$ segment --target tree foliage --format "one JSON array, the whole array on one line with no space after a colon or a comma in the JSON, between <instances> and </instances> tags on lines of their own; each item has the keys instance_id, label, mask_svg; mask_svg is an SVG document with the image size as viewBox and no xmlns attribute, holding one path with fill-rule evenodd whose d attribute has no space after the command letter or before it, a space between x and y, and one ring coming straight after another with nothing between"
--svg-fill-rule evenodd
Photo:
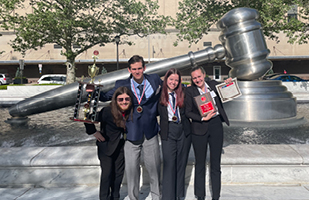
<instances>
[{"instance_id":1,"label":"tree foliage","mask_svg":"<svg viewBox=\"0 0 309 200\"><path fill-rule=\"evenodd\" d=\"M179 41L188 40L190 44L199 42L198 41L202 38L204 34L208 34L211 28L215 27L216 23L220 20L223 15L232 9L240 7L249 7L258 10L260 17L259 21L262 25L265 36L278 42L279 42L278 34L280 31L284 32L289 39L289 43L307 43L309 38L307 28L308 30L308 0L230 0L182 0L179 4L179 11L174 22L175 27L179 30L178 39L175 43L176 46ZM288 12L295 3L298 7L298 19L288 18Z\"/></svg>"},{"instance_id":2,"label":"tree foliage","mask_svg":"<svg viewBox=\"0 0 309 200\"><path fill-rule=\"evenodd\" d=\"M32 12L23 15L15 12L4 13L4 21L3 26L9 29L14 29L17 37L11 43L14 50L24 53L30 49L36 49L50 43L55 43L61 46L64 50L62 53L70 64L67 69L67 83L75 82L75 70L74 61L77 55L96 45L104 46L105 44L113 42L116 35L136 35L143 37L152 33L165 33L165 29L170 17L161 16L157 15L158 5L156 1L146 0L142 2L138 0L30 0L28 5L22 0L14 0L13 4L11 0L0 0L1 3L15 7L28 6L32 6ZM129 40L120 42L131 44ZM73 45L80 46L74 50Z\"/></svg>"},{"instance_id":3,"label":"tree foliage","mask_svg":"<svg viewBox=\"0 0 309 200\"><path fill-rule=\"evenodd\" d=\"M0 27L4 29L7 29L6 23L4 22L8 21L8 16L10 16L13 12L15 8L19 6L18 3L19 5L20 0L10 0L12 1L6 0L0 0ZM0 54L4 53L4 51L1 51ZM3 35L1 34L0 34L1 37Z\"/></svg>"}]
</instances>

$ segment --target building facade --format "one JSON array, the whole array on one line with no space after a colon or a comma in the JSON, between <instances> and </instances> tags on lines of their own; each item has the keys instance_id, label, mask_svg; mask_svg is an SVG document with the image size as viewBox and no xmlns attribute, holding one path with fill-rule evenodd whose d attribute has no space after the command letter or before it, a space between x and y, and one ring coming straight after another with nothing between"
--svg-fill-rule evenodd
<instances>
[{"instance_id":1,"label":"building facade","mask_svg":"<svg viewBox=\"0 0 309 200\"><path fill-rule=\"evenodd\" d=\"M214 28L197 43L190 46L188 42L180 42L176 48L173 44L177 39L177 30L169 29L167 35L159 34L153 34L143 38L136 36L128 36L120 38L119 50L118 52L120 69L127 67L126 62L132 55L137 54L143 56L146 62L154 62L163 59L183 55L191 51L195 52L203 49L209 46L214 46L221 43L218 38L220 31ZM0 73L9 73L11 77L14 77L16 71L19 66L20 59L24 60L25 65L23 75L30 79L37 79L44 74L66 74L65 57L60 54L61 50L56 44L48 44L36 51L31 49L27 51L25 57L12 49L9 43L15 36L14 32L6 31L1 31L2 35L0 38L0 45L4 53L0 55ZM280 44L266 38L267 47L270 51L269 58L273 63L273 71L277 73L281 73L285 70L289 73L298 75L309 80L309 63L308 44L299 45L287 43L287 39L282 32L279 34ZM76 76L79 77L83 75L87 77L87 66L93 63L92 55L94 50L99 50L97 65L101 70L105 68L108 72L116 70L117 53L116 51L117 47L115 43L111 43L102 47L96 46L80 54L76 59L76 65L77 67ZM225 65L224 61L217 61L204 66L208 75L212 78L217 80L221 80L226 77L230 68ZM178 6L178 0L159 0L160 7L159 14L169 15L175 18ZM126 44L122 44L120 40L129 40L135 44L131 46ZM184 75L188 75L189 70L183 70ZM25 12L31 12L31 8L29 7ZM42 66L41 74L38 66Z\"/></svg>"}]
</instances>

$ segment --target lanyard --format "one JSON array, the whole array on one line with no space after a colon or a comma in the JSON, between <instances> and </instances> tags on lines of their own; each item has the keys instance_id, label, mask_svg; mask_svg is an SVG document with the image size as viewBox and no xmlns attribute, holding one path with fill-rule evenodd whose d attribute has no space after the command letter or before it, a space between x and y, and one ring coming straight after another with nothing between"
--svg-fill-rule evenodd
<instances>
[{"instance_id":1,"label":"lanyard","mask_svg":"<svg viewBox=\"0 0 309 200\"><path fill-rule=\"evenodd\" d=\"M175 106L174 104L175 109L173 109L173 107L170 102L170 99L168 103L174 115L175 115L177 108L177 96L175 95L174 99L175 97Z\"/></svg>"},{"instance_id":2,"label":"lanyard","mask_svg":"<svg viewBox=\"0 0 309 200\"><path fill-rule=\"evenodd\" d=\"M146 78L144 81L143 93L141 95L140 99L139 99L135 88L133 82L132 78L131 81L131 82L134 92L134 94L138 102L138 104L140 104L142 99L145 92L146 84Z\"/></svg>"}]
</instances>

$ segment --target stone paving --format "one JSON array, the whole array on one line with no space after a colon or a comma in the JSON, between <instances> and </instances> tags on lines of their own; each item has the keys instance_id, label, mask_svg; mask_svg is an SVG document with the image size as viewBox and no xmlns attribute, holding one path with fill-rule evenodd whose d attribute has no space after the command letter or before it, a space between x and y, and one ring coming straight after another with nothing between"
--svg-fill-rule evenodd
<instances>
[{"instance_id":1,"label":"stone paving","mask_svg":"<svg viewBox=\"0 0 309 200\"><path fill-rule=\"evenodd\" d=\"M24 147L2 148L0 156L0 200L47 200L51 199L68 200L87 199L92 200L98 199L99 187L99 178L100 172L99 163L96 156L96 146L70 146L68 147ZM224 153L222 157L222 185L221 200L309 200L309 145L305 144L303 145L231 145L224 147ZM186 180L187 186L187 191L186 200L194 200L193 186L194 180L194 157L191 150L188 163ZM140 199L150 200L148 178L146 171L142 169L143 174L141 178L142 186L141 188ZM121 191L121 199L128 200L127 196L126 181L125 179ZM207 199L210 199L209 184L207 180Z\"/></svg>"}]
</instances>

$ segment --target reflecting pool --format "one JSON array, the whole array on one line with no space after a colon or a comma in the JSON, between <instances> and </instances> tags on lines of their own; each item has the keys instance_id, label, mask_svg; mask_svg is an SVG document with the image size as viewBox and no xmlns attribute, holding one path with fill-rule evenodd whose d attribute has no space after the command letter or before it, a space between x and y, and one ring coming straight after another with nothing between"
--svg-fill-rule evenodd
<instances>
[{"instance_id":1,"label":"reflecting pool","mask_svg":"<svg viewBox=\"0 0 309 200\"><path fill-rule=\"evenodd\" d=\"M88 136L85 132L84 123L72 121L68 118L72 117L73 107L67 107L61 109L35 115L29 116L30 120L26 126L11 126L3 121L11 117L8 112L8 108L0 108L0 147L38 146L52 146L75 145L94 145L95 141L93 136ZM309 122L307 123L293 128L289 128L282 126L274 128L272 127L257 128L243 127L239 128L231 127L224 127L225 131L225 145L232 144L309 144ZM297 104L298 115L303 116L309 121L309 105L309 104Z\"/></svg>"}]
</instances>

